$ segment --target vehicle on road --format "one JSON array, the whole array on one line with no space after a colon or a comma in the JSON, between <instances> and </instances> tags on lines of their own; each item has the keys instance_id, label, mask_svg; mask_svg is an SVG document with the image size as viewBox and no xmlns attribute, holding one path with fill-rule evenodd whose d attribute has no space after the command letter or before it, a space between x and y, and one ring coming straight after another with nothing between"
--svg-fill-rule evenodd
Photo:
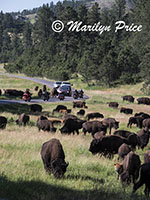
<instances>
[{"instance_id":1,"label":"vehicle on road","mask_svg":"<svg viewBox=\"0 0 150 200\"><path fill-rule=\"evenodd\" d=\"M54 88L56 88L61 87L59 86L63 83L61 81L57 81L53 84Z\"/></svg>"},{"instance_id":2,"label":"vehicle on road","mask_svg":"<svg viewBox=\"0 0 150 200\"><path fill-rule=\"evenodd\" d=\"M58 94L62 93L66 96L72 96L72 91L71 86L65 85L61 86L57 89Z\"/></svg>"}]
</instances>

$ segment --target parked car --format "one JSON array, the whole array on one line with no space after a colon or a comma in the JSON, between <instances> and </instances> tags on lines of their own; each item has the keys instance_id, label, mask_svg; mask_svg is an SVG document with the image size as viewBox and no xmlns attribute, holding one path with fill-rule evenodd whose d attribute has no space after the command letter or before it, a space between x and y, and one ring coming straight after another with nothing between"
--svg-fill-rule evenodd
<instances>
[{"instance_id":1,"label":"parked car","mask_svg":"<svg viewBox=\"0 0 150 200\"><path fill-rule=\"evenodd\" d=\"M57 81L53 84L54 88L56 88L61 87L59 86L63 83L61 81Z\"/></svg>"},{"instance_id":2,"label":"parked car","mask_svg":"<svg viewBox=\"0 0 150 200\"><path fill-rule=\"evenodd\" d=\"M67 85L64 85L60 86L57 90L58 93L62 93L66 96L72 96L72 91L71 86Z\"/></svg>"},{"instance_id":3,"label":"parked car","mask_svg":"<svg viewBox=\"0 0 150 200\"><path fill-rule=\"evenodd\" d=\"M68 86L72 86L73 85L69 82L65 82L64 80L61 84L61 86L65 86L64 85Z\"/></svg>"}]
</instances>

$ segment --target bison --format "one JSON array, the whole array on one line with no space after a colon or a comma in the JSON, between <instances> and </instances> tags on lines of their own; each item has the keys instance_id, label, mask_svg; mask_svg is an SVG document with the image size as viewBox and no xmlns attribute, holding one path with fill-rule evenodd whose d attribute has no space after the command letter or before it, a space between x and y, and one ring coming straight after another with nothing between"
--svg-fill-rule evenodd
<instances>
[{"instance_id":1,"label":"bison","mask_svg":"<svg viewBox=\"0 0 150 200\"><path fill-rule=\"evenodd\" d=\"M88 120L96 118L104 118L103 114L102 114L98 112L93 112L95 113L88 113L86 116L86 117Z\"/></svg>"},{"instance_id":2,"label":"bison","mask_svg":"<svg viewBox=\"0 0 150 200\"><path fill-rule=\"evenodd\" d=\"M7 118L3 116L0 116L0 129L5 129L5 128L7 124Z\"/></svg>"},{"instance_id":3,"label":"bison","mask_svg":"<svg viewBox=\"0 0 150 200\"><path fill-rule=\"evenodd\" d=\"M109 136L105 136L99 139L93 139L90 145L89 151L93 154L99 153L103 153L104 155L108 155L110 157L114 156L112 155L118 153L118 150L120 146L124 143L125 139L118 136L110 135Z\"/></svg>"},{"instance_id":4,"label":"bison","mask_svg":"<svg viewBox=\"0 0 150 200\"><path fill-rule=\"evenodd\" d=\"M122 97L123 98L123 102L124 101L132 102L133 104L134 100L134 97L130 95L127 95Z\"/></svg>"},{"instance_id":5,"label":"bison","mask_svg":"<svg viewBox=\"0 0 150 200\"><path fill-rule=\"evenodd\" d=\"M133 189L133 193L135 193L137 189L141 187L141 186L145 184L145 188L144 192L147 197L149 196L150 190L150 163L146 163L142 165L141 165L140 180L136 183L134 184Z\"/></svg>"},{"instance_id":6,"label":"bison","mask_svg":"<svg viewBox=\"0 0 150 200\"><path fill-rule=\"evenodd\" d=\"M102 131L98 132L96 132L93 136L93 138L98 139L99 139L106 135L106 132Z\"/></svg>"},{"instance_id":7,"label":"bison","mask_svg":"<svg viewBox=\"0 0 150 200\"><path fill-rule=\"evenodd\" d=\"M144 163L150 163L150 150L146 150L145 154L144 155Z\"/></svg>"},{"instance_id":8,"label":"bison","mask_svg":"<svg viewBox=\"0 0 150 200\"><path fill-rule=\"evenodd\" d=\"M38 119L37 122L37 126L39 131L42 129L44 131L56 132L56 129L53 125L51 121L47 120L42 120Z\"/></svg>"},{"instance_id":9,"label":"bison","mask_svg":"<svg viewBox=\"0 0 150 200\"><path fill-rule=\"evenodd\" d=\"M73 104L73 108L77 108L75 107L80 108L87 108L86 103L87 102L79 101L74 101Z\"/></svg>"},{"instance_id":10,"label":"bison","mask_svg":"<svg viewBox=\"0 0 150 200\"><path fill-rule=\"evenodd\" d=\"M125 156L125 157L123 161L123 164L118 165L118 168L116 170L118 173L120 177L120 179L123 185L123 183L125 183L130 184L131 182L136 183L134 182L138 179L139 173L139 171L141 163L140 159L138 155L131 151Z\"/></svg>"},{"instance_id":11,"label":"bison","mask_svg":"<svg viewBox=\"0 0 150 200\"><path fill-rule=\"evenodd\" d=\"M118 130L114 132L114 135L120 136L126 138L130 135L134 133L129 131L123 130Z\"/></svg>"},{"instance_id":12,"label":"bison","mask_svg":"<svg viewBox=\"0 0 150 200\"><path fill-rule=\"evenodd\" d=\"M26 125L29 121L30 120L30 116L29 116L24 113L20 115L19 115L18 119L16 121L17 124L19 124L19 126L23 124L25 127Z\"/></svg>"},{"instance_id":13,"label":"bison","mask_svg":"<svg viewBox=\"0 0 150 200\"><path fill-rule=\"evenodd\" d=\"M149 132L143 129L141 129L141 130L137 132L137 134L139 141L139 148L140 146L142 150L146 147L149 141Z\"/></svg>"},{"instance_id":14,"label":"bison","mask_svg":"<svg viewBox=\"0 0 150 200\"><path fill-rule=\"evenodd\" d=\"M42 112L42 106L38 104L33 104L31 105L30 106L30 110L33 112Z\"/></svg>"},{"instance_id":15,"label":"bison","mask_svg":"<svg viewBox=\"0 0 150 200\"><path fill-rule=\"evenodd\" d=\"M61 110L67 110L67 107L63 105L57 105L57 106L54 110L53 108L53 112L51 113L58 112Z\"/></svg>"},{"instance_id":16,"label":"bison","mask_svg":"<svg viewBox=\"0 0 150 200\"><path fill-rule=\"evenodd\" d=\"M58 139L53 138L53 139L50 140L46 142L42 145L41 152L41 156L44 166L45 171L53 174L55 178L60 178L65 175L63 174L65 173L67 168L69 164L65 162L65 156L64 151L62 145Z\"/></svg>"},{"instance_id":17,"label":"bison","mask_svg":"<svg viewBox=\"0 0 150 200\"><path fill-rule=\"evenodd\" d=\"M80 109L78 113L77 111L77 115L82 115L82 117L85 113L85 110L84 109Z\"/></svg>"},{"instance_id":18,"label":"bison","mask_svg":"<svg viewBox=\"0 0 150 200\"><path fill-rule=\"evenodd\" d=\"M121 107L120 109L120 113L131 114L133 113L133 109L129 108Z\"/></svg>"},{"instance_id":19,"label":"bison","mask_svg":"<svg viewBox=\"0 0 150 200\"><path fill-rule=\"evenodd\" d=\"M144 129L148 131L150 128L150 118L146 118L148 119L144 119L142 124Z\"/></svg>"},{"instance_id":20,"label":"bison","mask_svg":"<svg viewBox=\"0 0 150 200\"><path fill-rule=\"evenodd\" d=\"M116 102L109 102L108 106L109 104L109 107L115 108L118 108L119 104Z\"/></svg>"},{"instance_id":21,"label":"bison","mask_svg":"<svg viewBox=\"0 0 150 200\"><path fill-rule=\"evenodd\" d=\"M68 133L69 134L73 133L74 136L75 132L78 134L79 134L79 129L83 128L82 127L82 124L87 121L83 120L75 119L68 118L70 119L65 120L63 127L60 129L61 134L65 134Z\"/></svg>"},{"instance_id":22,"label":"bison","mask_svg":"<svg viewBox=\"0 0 150 200\"><path fill-rule=\"evenodd\" d=\"M23 96L24 92L20 90L12 89L7 89L5 90L4 91L5 96L6 95L18 97L20 96L21 98Z\"/></svg>"},{"instance_id":23,"label":"bison","mask_svg":"<svg viewBox=\"0 0 150 200\"><path fill-rule=\"evenodd\" d=\"M150 105L150 98L146 97L142 97L137 99L139 105L140 104Z\"/></svg>"},{"instance_id":24,"label":"bison","mask_svg":"<svg viewBox=\"0 0 150 200\"><path fill-rule=\"evenodd\" d=\"M142 123L144 119L144 118L140 116L135 116L137 117L130 117L128 122L127 127L130 127L131 129L132 125L132 124L136 124L138 126L136 127L142 128Z\"/></svg>"},{"instance_id":25,"label":"bison","mask_svg":"<svg viewBox=\"0 0 150 200\"><path fill-rule=\"evenodd\" d=\"M118 161L120 159L124 159L124 158L131 150L131 148L126 144L124 143L119 147L118 152Z\"/></svg>"},{"instance_id":26,"label":"bison","mask_svg":"<svg viewBox=\"0 0 150 200\"><path fill-rule=\"evenodd\" d=\"M82 126L84 135L86 135L87 132L92 134L93 135L97 132L102 131L106 132L107 128L107 127L102 124L102 122L98 121L94 120L96 121L91 121L83 123L83 125Z\"/></svg>"},{"instance_id":27,"label":"bison","mask_svg":"<svg viewBox=\"0 0 150 200\"><path fill-rule=\"evenodd\" d=\"M111 129L113 128L118 129L119 127L119 122L117 121L113 118L105 118L102 122L104 126L107 126L105 127L109 128L109 134L111 134Z\"/></svg>"}]
</instances>

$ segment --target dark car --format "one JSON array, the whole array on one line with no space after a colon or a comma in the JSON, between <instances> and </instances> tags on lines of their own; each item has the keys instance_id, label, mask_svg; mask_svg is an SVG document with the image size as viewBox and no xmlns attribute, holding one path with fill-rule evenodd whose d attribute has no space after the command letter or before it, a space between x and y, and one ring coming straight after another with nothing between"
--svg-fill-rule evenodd
<instances>
[{"instance_id":1,"label":"dark car","mask_svg":"<svg viewBox=\"0 0 150 200\"><path fill-rule=\"evenodd\" d=\"M58 94L59 93L62 93L66 96L71 96L72 95L72 91L71 86L64 85L60 87L57 89Z\"/></svg>"}]
</instances>

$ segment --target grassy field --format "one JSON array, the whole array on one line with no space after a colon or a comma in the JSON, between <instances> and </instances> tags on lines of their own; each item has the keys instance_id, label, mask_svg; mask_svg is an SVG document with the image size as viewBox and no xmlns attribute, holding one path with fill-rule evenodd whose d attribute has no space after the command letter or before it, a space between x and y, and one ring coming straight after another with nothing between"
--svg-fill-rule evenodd
<instances>
[{"instance_id":1,"label":"grassy field","mask_svg":"<svg viewBox=\"0 0 150 200\"><path fill-rule=\"evenodd\" d=\"M22 105L18 104L10 105L2 105L1 103L0 108L1 115L6 116L9 122L5 130L0 130L0 198L18 200L58 200L62 199L67 200L116 200L133 199L140 200L145 199L143 190L145 189L142 187L137 191L135 195L131 195L133 185L123 188L121 184L117 179L117 176L114 170L114 164L117 160L117 155L111 160L101 157L101 158L97 155L93 156L88 150L92 137L89 135L84 136L81 130L79 136L75 135L61 135L59 131L60 126L57 126L57 132L54 134L46 132L38 132L36 125L37 114L30 113L29 105ZM127 126L128 118L132 115L126 115L119 112L119 109L115 109L109 108L107 102L112 101L118 101L119 107L124 106L134 109L134 113L142 111L150 114L150 110L149 106L143 105L138 105L136 101L133 103L123 102L121 96L128 94L133 94L136 98L143 95L140 90L141 84L131 86L121 86L117 88L98 90L86 90L85 93L91 97L87 102L88 108L85 113L96 111L104 114L105 117L113 117L120 121L120 129L130 130L137 133L138 129L134 125L132 129L125 127ZM41 147L43 143L51 139L52 138L58 138L61 142L65 151L66 159L69 163L68 169L63 179L57 180L51 175L47 175L44 170L40 154ZM15 88L24 90L24 88L34 88L36 84L32 82L26 81L20 79L8 78L0 76L1 82L1 88ZM30 114L31 122L27 127L18 127L13 120L16 120L19 114L25 112ZM63 116L59 114L52 115L52 111L59 103L52 103L48 104L41 104L43 107L43 114L49 115L49 118L60 118ZM64 102L62 103L72 110L72 114L76 114L79 109L72 109L72 106L72 102ZM140 156L141 161L143 162L143 156L146 149L150 149L150 144L143 151L139 150L136 151Z\"/></svg>"}]
</instances>

